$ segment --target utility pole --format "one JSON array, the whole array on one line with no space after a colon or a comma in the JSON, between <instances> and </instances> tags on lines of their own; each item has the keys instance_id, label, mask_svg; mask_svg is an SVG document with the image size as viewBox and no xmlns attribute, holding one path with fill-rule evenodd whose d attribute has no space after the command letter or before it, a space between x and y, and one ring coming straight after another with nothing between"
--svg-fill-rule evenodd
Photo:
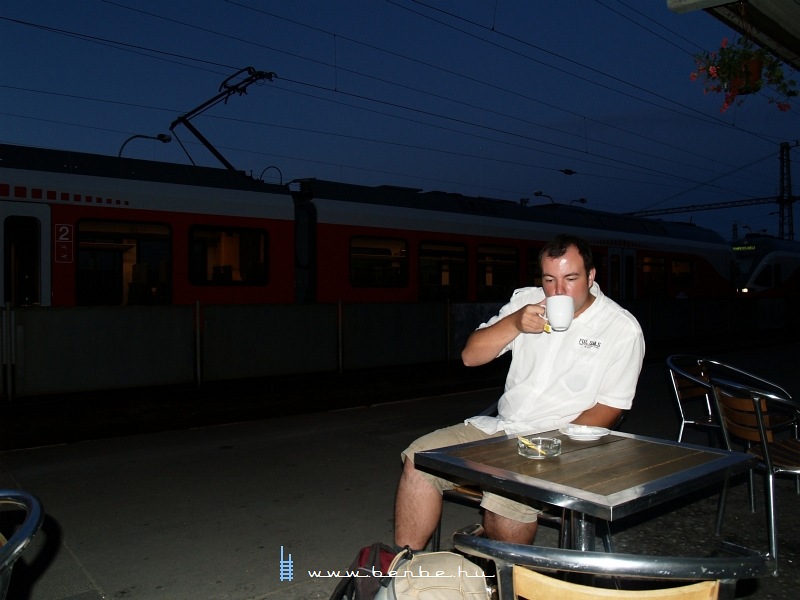
<instances>
[{"instance_id":1,"label":"utility pole","mask_svg":"<svg viewBox=\"0 0 800 600\"><path fill-rule=\"evenodd\" d=\"M793 213L793 208L794 198L792 194L791 175L790 145L787 141L780 144L780 179L779 196L777 200L779 205L779 237L782 239L794 240Z\"/></svg>"},{"instance_id":2,"label":"utility pole","mask_svg":"<svg viewBox=\"0 0 800 600\"><path fill-rule=\"evenodd\" d=\"M780 239L794 240L793 213L793 205L796 198L792 195L790 160L790 145L787 141L780 144L780 184L778 197L769 197L696 205L692 205L669 208L629 212L624 214L634 216L652 216L739 207L763 204L777 203L779 207L779 222L778 230ZM800 145L800 142L795 142L795 146Z\"/></svg>"}]
</instances>

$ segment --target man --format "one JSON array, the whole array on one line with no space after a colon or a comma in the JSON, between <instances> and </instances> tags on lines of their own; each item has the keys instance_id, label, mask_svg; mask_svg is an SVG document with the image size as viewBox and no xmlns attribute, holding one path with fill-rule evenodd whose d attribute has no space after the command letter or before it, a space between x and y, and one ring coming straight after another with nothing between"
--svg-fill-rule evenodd
<instances>
[{"instance_id":1,"label":"man","mask_svg":"<svg viewBox=\"0 0 800 600\"><path fill-rule=\"evenodd\" d=\"M399 547L424 548L438 524L442 508L442 491L453 487L452 483L415 469L412 458L415 452L504 435L548 431L569 423L606 427L613 426L625 410L630 410L643 360L645 347L641 328L633 316L603 294L595 281L596 272L589 243L578 237L560 235L541 250L542 286L518 289L499 313L472 333L462 353L465 366L484 365L509 350L513 354L503 394L498 403L498 417L474 417L461 424L435 431L416 440L403 453L404 466L398 487L395 508L395 542ZM535 539L538 509L486 492L482 502L485 531L490 538L529 545ZM574 321L566 331L546 333L545 298L554 295L569 295L574 301Z\"/></svg>"}]
</instances>

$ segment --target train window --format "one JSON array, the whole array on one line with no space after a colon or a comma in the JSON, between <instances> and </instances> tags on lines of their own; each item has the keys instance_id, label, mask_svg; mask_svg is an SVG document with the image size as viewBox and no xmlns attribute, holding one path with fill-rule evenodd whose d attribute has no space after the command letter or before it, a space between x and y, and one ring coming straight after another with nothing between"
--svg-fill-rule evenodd
<instances>
[{"instance_id":1,"label":"train window","mask_svg":"<svg viewBox=\"0 0 800 600\"><path fill-rule=\"evenodd\" d=\"M666 271L666 262L664 258L660 257L642 257L642 282L644 297L657 297L662 296L667 292Z\"/></svg>"},{"instance_id":2,"label":"train window","mask_svg":"<svg viewBox=\"0 0 800 600\"><path fill-rule=\"evenodd\" d=\"M164 304L171 303L171 251L170 230L167 224L95 221L80 221L77 226L77 259L76 304L81 305Z\"/></svg>"},{"instance_id":3,"label":"train window","mask_svg":"<svg viewBox=\"0 0 800 600\"><path fill-rule=\"evenodd\" d=\"M408 264L407 241L399 239L370 237L353 237L350 244L350 279L352 287L404 287L408 285Z\"/></svg>"},{"instance_id":4,"label":"train window","mask_svg":"<svg viewBox=\"0 0 800 600\"><path fill-rule=\"evenodd\" d=\"M779 286L782 284L781 275L780 264L774 263L776 264L765 264L753 281L752 285L757 288L765 289Z\"/></svg>"},{"instance_id":5,"label":"train window","mask_svg":"<svg viewBox=\"0 0 800 600\"><path fill-rule=\"evenodd\" d=\"M420 300L426 301L439 300L449 300L458 302L467 300L468 291L467 252L466 245L441 242L423 242L420 244L419 259Z\"/></svg>"},{"instance_id":6,"label":"train window","mask_svg":"<svg viewBox=\"0 0 800 600\"><path fill-rule=\"evenodd\" d=\"M189 280L195 284L228 285L266 284L268 279L266 253L268 245L267 233L263 230L201 226L192 226L189 232Z\"/></svg>"},{"instance_id":7,"label":"train window","mask_svg":"<svg viewBox=\"0 0 800 600\"><path fill-rule=\"evenodd\" d=\"M514 289L519 286L518 254L517 249L510 247L490 245L478 245L478 301L503 301L509 299Z\"/></svg>"},{"instance_id":8,"label":"train window","mask_svg":"<svg viewBox=\"0 0 800 600\"><path fill-rule=\"evenodd\" d=\"M37 218L22 216L9 216L4 223L4 303L9 303L14 306L25 306L38 305L40 301L40 269L41 225Z\"/></svg>"},{"instance_id":9,"label":"train window","mask_svg":"<svg viewBox=\"0 0 800 600\"><path fill-rule=\"evenodd\" d=\"M525 285L530 286L537 286L541 287L542 281L541 265L539 257L541 249L532 247L527 249L526 258L526 276Z\"/></svg>"},{"instance_id":10,"label":"train window","mask_svg":"<svg viewBox=\"0 0 800 600\"><path fill-rule=\"evenodd\" d=\"M674 287L690 289L693 288L693 265L691 261L687 260L671 260L671 282Z\"/></svg>"}]
</instances>

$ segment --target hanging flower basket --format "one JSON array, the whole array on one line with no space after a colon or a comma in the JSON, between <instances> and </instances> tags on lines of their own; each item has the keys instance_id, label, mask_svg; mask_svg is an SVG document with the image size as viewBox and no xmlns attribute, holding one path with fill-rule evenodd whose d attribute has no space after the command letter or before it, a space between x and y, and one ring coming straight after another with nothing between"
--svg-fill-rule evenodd
<instances>
[{"instance_id":1,"label":"hanging flower basket","mask_svg":"<svg viewBox=\"0 0 800 600\"><path fill-rule=\"evenodd\" d=\"M762 75L764 62L759 58L753 58L742 63L741 68L738 74L734 74L731 79L730 88L738 95L745 95L755 93L761 90L763 84Z\"/></svg>"},{"instance_id":2,"label":"hanging flower basket","mask_svg":"<svg viewBox=\"0 0 800 600\"><path fill-rule=\"evenodd\" d=\"M704 83L704 93L723 93L723 104L719 111L724 112L736 101L738 96L752 94L767 86L770 90L768 101L775 104L780 111L790 110L790 98L798 95L797 82L793 79L787 78L781 61L762 48L755 46L749 39L741 37L734 44L728 44L727 38L723 39L719 50L695 54L696 71L691 74L692 81L699 79Z\"/></svg>"}]
</instances>

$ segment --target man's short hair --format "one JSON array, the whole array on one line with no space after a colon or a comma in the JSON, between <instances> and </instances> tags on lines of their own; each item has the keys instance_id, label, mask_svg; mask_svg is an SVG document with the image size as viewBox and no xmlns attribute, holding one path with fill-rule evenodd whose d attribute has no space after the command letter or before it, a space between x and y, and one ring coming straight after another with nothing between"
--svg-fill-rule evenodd
<instances>
[{"instance_id":1,"label":"man's short hair","mask_svg":"<svg viewBox=\"0 0 800 600\"><path fill-rule=\"evenodd\" d=\"M581 237L565 234L560 234L544 246L540 252L539 257L540 266L545 256L551 259L558 258L564 255L570 246L575 246L583 260L584 265L587 276L594 267L594 264L592 252L588 242Z\"/></svg>"}]
</instances>

